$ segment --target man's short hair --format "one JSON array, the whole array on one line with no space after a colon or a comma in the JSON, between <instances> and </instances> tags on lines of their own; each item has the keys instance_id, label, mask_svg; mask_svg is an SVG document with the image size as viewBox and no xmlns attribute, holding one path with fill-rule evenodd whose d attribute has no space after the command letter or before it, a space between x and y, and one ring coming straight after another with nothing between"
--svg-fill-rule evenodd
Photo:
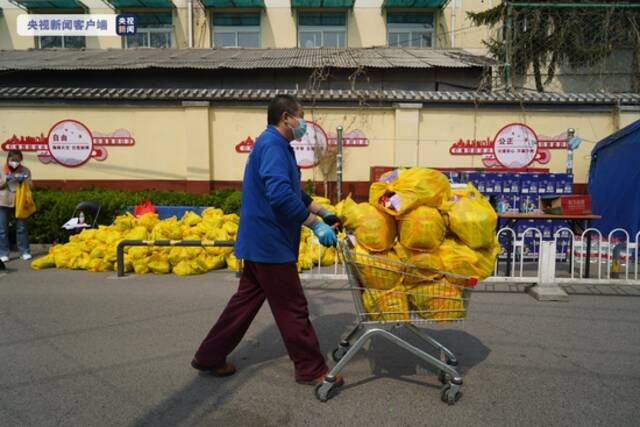
<instances>
[{"instance_id":1,"label":"man's short hair","mask_svg":"<svg viewBox=\"0 0 640 427\"><path fill-rule=\"evenodd\" d=\"M301 106L301 104L295 96L285 94L281 94L275 96L268 106L268 125L276 125L281 121L282 114L286 112L293 115Z\"/></svg>"}]
</instances>

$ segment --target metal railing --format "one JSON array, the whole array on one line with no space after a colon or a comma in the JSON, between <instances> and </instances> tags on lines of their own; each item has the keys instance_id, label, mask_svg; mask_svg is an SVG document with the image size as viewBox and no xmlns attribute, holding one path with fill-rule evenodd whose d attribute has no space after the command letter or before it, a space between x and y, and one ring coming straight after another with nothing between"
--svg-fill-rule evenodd
<instances>
[{"instance_id":1,"label":"metal railing","mask_svg":"<svg viewBox=\"0 0 640 427\"><path fill-rule=\"evenodd\" d=\"M528 228L519 235L512 228L504 228L498 231L498 238L509 237L506 244L501 242L506 255L502 254L496 261L494 275L485 282L502 283L506 282L539 283L542 277L550 277L546 272L552 271L552 282L560 286L575 284L614 285L640 285L640 271L638 255L640 244L640 232L636 234L633 241L626 230L620 228L612 230L606 237L596 228L588 228L578 235L572 230L565 227L555 231L551 240L553 244L548 250L554 251L553 258L548 258L546 263L541 261L543 258L542 253L533 251L527 259L524 253L527 246L525 239L530 238L532 233L536 235L537 247L541 248L544 240L540 229ZM550 266L548 259L555 259L555 264ZM569 249L557 252L558 247ZM501 269L501 263L506 265L506 269ZM538 272L533 276L527 273Z\"/></svg>"}]
</instances>

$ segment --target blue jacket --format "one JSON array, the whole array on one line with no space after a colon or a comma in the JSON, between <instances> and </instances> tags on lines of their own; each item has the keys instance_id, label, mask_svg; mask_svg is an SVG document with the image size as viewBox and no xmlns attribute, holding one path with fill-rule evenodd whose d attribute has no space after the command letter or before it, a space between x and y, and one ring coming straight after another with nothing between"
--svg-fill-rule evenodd
<instances>
[{"instance_id":1,"label":"blue jacket","mask_svg":"<svg viewBox=\"0 0 640 427\"><path fill-rule=\"evenodd\" d=\"M300 175L293 150L285 137L280 134L276 128L269 126L257 139L247 162L244 173L240 222L235 249L235 256L241 259L262 263L283 263L296 262L298 257L301 226L310 213L301 195Z\"/></svg>"}]
</instances>

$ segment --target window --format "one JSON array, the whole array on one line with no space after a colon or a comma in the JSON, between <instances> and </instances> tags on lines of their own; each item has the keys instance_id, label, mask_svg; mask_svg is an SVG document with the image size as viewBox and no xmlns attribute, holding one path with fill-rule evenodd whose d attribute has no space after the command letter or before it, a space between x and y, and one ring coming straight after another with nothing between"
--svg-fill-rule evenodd
<instances>
[{"instance_id":1,"label":"window","mask_svg":"<svg viewBox=\"0 0 640 427\"><path fill-rule=\"evenodd\" d=\"M124 48L170 48L172 45L172 14L168 12L166 13L143 13L137 14L138 18L137 34L124 37Z\"/></svg>"},{"instance_id":2,"label":"window","mask_svg":"<svg viewBox=\"0 0 640 427\"><path fill-rule=\"evenodd\" d=\"M42 49L59 48L86 48L86 41L84 36L38 36L38 48Z\"/></svg>"},{"instance_id":3,"label":"window","mask_svg":"<svg viewBox=\"0 0 640 427\"><path fill-rule=\"evenodd\" d=\"M434 18L432 13L387 13L387 25L388 43L389 47L432 47L433 33L433 24Z\"/></svg>"},{"instance_id":4,"label":"window","mask_svg":"<svg viewBox=\"0 0 640 427\"><path fill-rule=\"evenodd\" d=\"M233 48L237 47L250 48L260 48L260 13L213 13L213 46L219 48Z\"/></svg>"},{"instance_id":5,"label":"window","mask_svg":"<svg viewBox=\"0 0 640 427\"><path fill-rule=\"evenodd\" d=\"M304 48L318 48L323 47L344 48L346 45L346 13L298 13L298 39L299 47Z\"/></svg>"}]
</instances>

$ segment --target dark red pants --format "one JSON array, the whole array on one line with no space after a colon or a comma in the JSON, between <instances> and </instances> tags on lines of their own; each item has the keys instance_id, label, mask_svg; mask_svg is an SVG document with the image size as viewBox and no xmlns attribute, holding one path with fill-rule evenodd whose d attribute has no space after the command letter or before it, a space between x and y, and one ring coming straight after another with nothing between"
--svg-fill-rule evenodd
<instances>
[{"instance_id":1,"label":"dark red pants","mask_svg":"<svg viewBox=\"0 0 640 427\"><path fill-rule=\"evenodd\" d=\"M295 367L295 376L297 380L310 380L325 374L328 370L313 327L309 320L307 301L303 292L295 263L283 264L264 264L245 261L242 275L237 292L232 297L216 323L203 341L195 355L197 362L209 367L218 367L226 363L226 358L240 342L265 300L268 302L290 357Z\"/></svg>"}]
</instances>

